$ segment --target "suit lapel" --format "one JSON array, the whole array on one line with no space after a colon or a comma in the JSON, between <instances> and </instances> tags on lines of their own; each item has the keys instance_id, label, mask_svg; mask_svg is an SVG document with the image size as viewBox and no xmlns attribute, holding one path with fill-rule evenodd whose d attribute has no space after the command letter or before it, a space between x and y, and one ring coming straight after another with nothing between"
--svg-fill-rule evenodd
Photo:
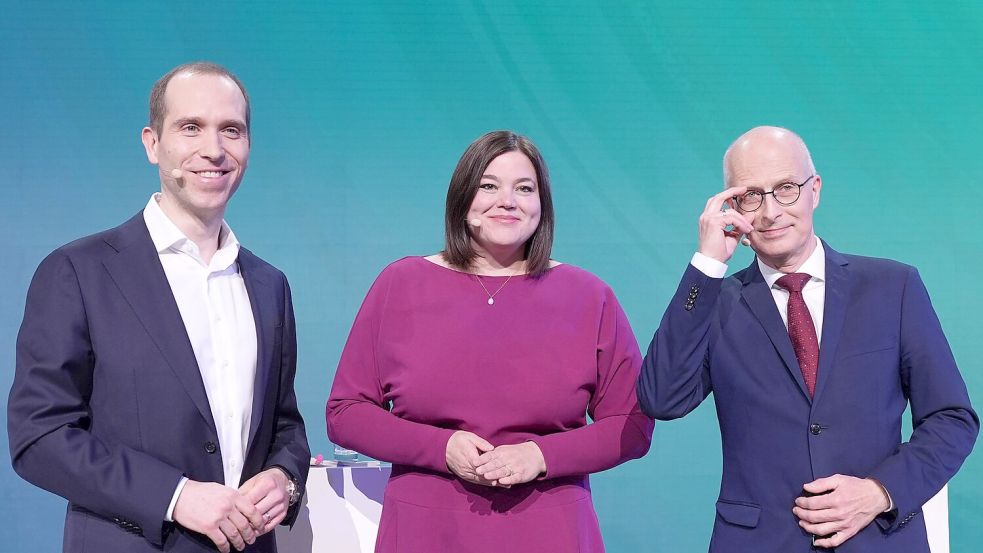
<instances>
[{"instance_id":1,"label":"suit lapel","mask_svg":"<svg viewBox=\"0 0 983 553\"><path fill-rule=\"evenodd\" d=\"M742 296L744 301L766 332L770 340L784 362L786 368L798 385L805 398L809 401L809 394L786 328L777 309L773 295L758 268L756 259L742 276L743 285Z\"/></svg>"},{"instance_id":2,"label":"suit lapel","mask_svg":"<svg viewBox=\"0 0 983 553\"><path fill-rule=\"evenodd\" d=\"M815 398L817 402L820 397L830 374L834 367L833 363L840 340L847 311L848 300L851 292L851 284L847 267L848 263L845 257L832 249L823 241L825 255L826 275L822 338L820 345L820 351Z\"/></svg>"},{"instance_id":3,"label":"suit lapel","mask_svg":"<svg viewBox=\"0 0 983 553\"><path fill-rule=\"evenodd\" d=\"M209 426L214 429L215 425L197 362L186 329L157 253L140 212L132 219L120 227L119 236L107 241L118 253L114 256L108 257L103 263L110 276L179 380Z\"/></svg>"},{"instance_id":4,"label":"suit lapel","mask_svg":"<svg viewBox=\"0 0 983 553\"><path fill-rule=\"evenodd\" d=\"M254 438L264 414L264 409L268 393L267 384L273 364L273 359L276 315L278 311L275 301L276 296L269 289L256 257L242 247L238 259L240 272L244 281L251 307L257 335L257 361L255 375L247 452L252 449Z\"/></svg>"}]
</instances>

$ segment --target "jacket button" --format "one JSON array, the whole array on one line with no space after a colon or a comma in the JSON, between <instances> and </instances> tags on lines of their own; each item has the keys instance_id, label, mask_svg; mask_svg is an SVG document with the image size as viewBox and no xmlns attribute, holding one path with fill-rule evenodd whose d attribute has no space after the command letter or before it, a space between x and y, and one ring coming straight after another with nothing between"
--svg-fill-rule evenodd
<instances>
[{"instance_id":1,"label":"jacket button","mask_svg":"<svg viewBox=\"0 0 983 553\"><path fill-rule=\"evenodd\" d=\"M217 450L217 447L215 443L211 441L207 441L206 443L205 441L204 447L205 451L210 454L214 454Z\"/></svg>"},{"instance_id":2,"label":"jacket button","mask_svg":"<svg viewBox=\"0 0 983 553\"><path fill-rule=\"evenodd\" d=\"M816 435L817 436L821 434L823 429L822 428L819 424L814 423L810 425L810 429L809 429L812 435Z\"/></svg>"}]
</instances>

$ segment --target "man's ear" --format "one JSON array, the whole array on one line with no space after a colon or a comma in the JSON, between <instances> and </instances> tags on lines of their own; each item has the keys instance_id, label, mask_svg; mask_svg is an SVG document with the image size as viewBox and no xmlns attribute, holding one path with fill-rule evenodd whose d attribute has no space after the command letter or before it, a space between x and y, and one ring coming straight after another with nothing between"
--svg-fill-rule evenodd
<instances>
[{"instance_id":1,"label":"man's ear","mask_svg":"<svg viewBox=\"0 0 983 553\"><path fill-rule=\"evenodd\" d=\"M148 160L151 164L158 164L157 150L158 142L158 137L155 131L149 127L143 127L141 134L141 139L145 148L146 153Z\"/></svg>"},{"instance_id":2,"label":"man's ear","mask_svg":"<svg viewBox=\"0 0 983 553\"><path fill-rule=\"evenodd\" d=\"M820 193L822 186L822 181L821 176L817 173L812 181L811 185L813 192L813 209L817 208L819 204L820 198Z\"/></svg>"}]
</instances>

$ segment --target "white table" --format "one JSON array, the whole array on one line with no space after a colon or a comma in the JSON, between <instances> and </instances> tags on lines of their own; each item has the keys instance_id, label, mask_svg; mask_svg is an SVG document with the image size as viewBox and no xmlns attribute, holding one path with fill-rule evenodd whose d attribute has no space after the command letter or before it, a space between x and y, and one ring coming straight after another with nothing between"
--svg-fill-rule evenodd
<instances>
[{"instance_id":1,"label":"white table","mask_svg":"<svg viewBox=\"0 0 983 553\"><path fill-rule=\"evenodd\" d=\"M391 471L391 466L374 461L354 466L339 467L335 461L323 461L321 465L311 465L306 493L302 501L301 511L292 529L281 526L275 531L279 553L373 553L381 513L383 493Z\"/></svg>"}]
</instances>

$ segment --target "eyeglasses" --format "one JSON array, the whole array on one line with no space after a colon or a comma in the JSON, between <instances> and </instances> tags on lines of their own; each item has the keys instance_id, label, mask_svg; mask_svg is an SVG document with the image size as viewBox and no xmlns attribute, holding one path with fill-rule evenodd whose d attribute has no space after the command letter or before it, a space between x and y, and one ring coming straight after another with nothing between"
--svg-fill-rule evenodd
<instances>
[{"instance_id":1,"label":"eyeglasses","mask_svg":"<svg viewBox=\"0 0 983 553\"><path fill-rule=\"evenodd\" d=\"M800 196L801 192L801 188L811 181L816 175L812 175L800 184L789 182L780 183L769 192L765 192L757 190L750 190L739 196L735 196L737 207L746 212L753 212L760 208L764 201L766 195L772 195L778 204L784 206L790 206L796 203Z\"/></svg>"}]
</instances>

